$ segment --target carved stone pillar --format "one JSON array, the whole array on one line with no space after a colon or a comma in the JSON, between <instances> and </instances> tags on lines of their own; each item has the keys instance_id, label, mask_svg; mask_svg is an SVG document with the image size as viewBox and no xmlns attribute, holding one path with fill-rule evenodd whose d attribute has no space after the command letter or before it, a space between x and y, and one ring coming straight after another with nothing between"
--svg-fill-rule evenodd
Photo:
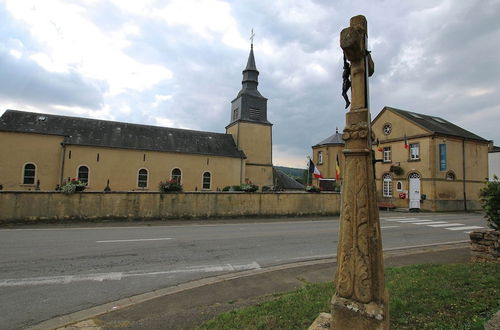
<instances>
[{"instance_id":1,"label":"carved stone pillar","mask_svg":"<svg viewBox=\"0 0 500 330\"><path fill-rule=\"evenodd\" d=\"M379 218L371 149L370 113L368 107L368 71L373 71L373 64L366 49L367 23L364 16L354 16L350 22L350 26L341 32L340 44L351 65L352 98L351 109L346 115L346 126L342 137L346 142L344 151L345 159L345 167L342 191L340 232L337 253L336 292L332 299L332 329L389 329L388 294L385 288L383 259Z\"/></svg>"}]
</instances>

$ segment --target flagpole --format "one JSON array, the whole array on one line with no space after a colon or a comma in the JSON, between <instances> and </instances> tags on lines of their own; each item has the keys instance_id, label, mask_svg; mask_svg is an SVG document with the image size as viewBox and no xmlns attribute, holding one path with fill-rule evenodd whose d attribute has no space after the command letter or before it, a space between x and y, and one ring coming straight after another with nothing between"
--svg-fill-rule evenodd
<instances>
[{"instance_id":1,"label":"flagpole","mask_svg":"<svg viewBox=\"0 0 500 330\"><path fill-rule=\"evenodd\" d=\"M310 158L311 157L307 156L308 161L307 165L306 176L306 187L309 186L309 177L310 173L309 172Z\"/></svg>"}]
</instances>

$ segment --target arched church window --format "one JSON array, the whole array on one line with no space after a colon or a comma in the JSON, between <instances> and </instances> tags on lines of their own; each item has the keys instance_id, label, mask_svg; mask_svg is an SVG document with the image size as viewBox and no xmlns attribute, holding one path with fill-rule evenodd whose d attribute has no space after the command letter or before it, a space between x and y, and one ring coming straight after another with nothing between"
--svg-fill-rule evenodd
<instances>
[{"instance_id":1,"label":"arched church window","mask_svg":"<svg viewBox=\"0 0 500 330\"><path fill-rule=\"evenodd\" d=\"M148 184L148 170L146 169L140 169L138 173L138 184L137 184L139 188L147 188Z\"/></svg>"},{"instance_id":2,"label":"arched church window","mask_svg":"<svg viewBox=\"0 0 500 330\"><path fill-rule=\"evenodd\" d=\"M209 190L210 190L211 186L211 173L209 172L204 172L203 174L203 178L202 189Z\"/></svg>"},{"instance_id":3,"label":"arched church window","mask_svg":"<svg viewBox=\"0 0 500 330\"><path fill-rule=\"evenodd\" d=\"M384 174L382 178L383 180L383 196L386 197L392 197L392 178L390 174Z\"/></svg>"},{"instance_id":4,"label":"arched church window","mask_svg":"<svg viewBox=\"0 0 500 330\"><path fill-rule=\"evenodd\" d=\"M181 185L182 175L181 170L177 168L174 168L171 173L171 179L176 181L177 183L177 184Z\"/></svg>"},{"instance_id":5,"label":"arched church window","mask_svg":"<svg viewBox=\"0 0 500 330\"><path fill-rule=\"evenodd\" d=\"M454 172L452 171L448 171L446 174L446 180L456 180L456 176Z\"/></svg>"},{"instance_id":6,"label":"arched church window","mask_svg":"<svg viewBox=\"0 0 500 330\"><path fill-rule=\"evenodd\" d=\"M88 184L89 180L89 169L87 166L83 165L78 167L78 180L84 183Z\"/></svg>"},{"instance_id":7,"label":"arched church window","mask_svg":"<svg viewBox=\"0 0 500 330\"><path fill-rule=\"evenodd\" d=\"M24 165L23 174L23 184L33 184L35 183L36 173L36 167L34 164L30 163Z\"/></svg>"}]
</instances>

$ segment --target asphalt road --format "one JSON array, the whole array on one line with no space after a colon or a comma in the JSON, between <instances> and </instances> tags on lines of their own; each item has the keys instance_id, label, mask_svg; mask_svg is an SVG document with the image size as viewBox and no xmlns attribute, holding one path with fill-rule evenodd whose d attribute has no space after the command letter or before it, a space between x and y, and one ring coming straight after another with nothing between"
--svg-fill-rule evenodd
<instances>
[{"instance_id":1,"label":"asphalt road","mask_svg":"<svg viewBox=\"0 0 500 330\"><path fill-rule=\"evenodd\" d=\"M22 329L54 317L85 309L111 301L193 280L224 273L270 266L299 261L332 257L336 252L339 222L337 217L330 218L286 219L271 221L238 220L236 224L229 220L224 223L191 223L184 225L118 226L89 226L81 227L41 226L34 228L0 229L0 329ZM486 226L481 214L429 214L381 212L381 223L384 250L468 240L467 232Z\"/></svg>"}]
</instances>

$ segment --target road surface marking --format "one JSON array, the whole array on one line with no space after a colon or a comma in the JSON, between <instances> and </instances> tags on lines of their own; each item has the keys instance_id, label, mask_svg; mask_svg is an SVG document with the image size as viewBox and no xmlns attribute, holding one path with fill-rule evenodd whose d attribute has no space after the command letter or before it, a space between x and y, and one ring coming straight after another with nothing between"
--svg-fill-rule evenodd
<instances>
[{"instance_id":1,"label":"road surface marking","mask_svg":"<svg viewBox=\"0 0 500 330\"><path fill-rule=\"evenodd\" d=\"M409 221L418 220L418 218L382 218L382 220L389 221L398 221L407 220Z\"/></svg>"},{"instance_id":2,"label":"road surface marking","mask_svg":"<svg viewBox=\"0 0 500 330\"><path fill-rule=\"evenodd\" d=\"M395 226L382 226L381 229L396 228L401 226L393 225Z\"/></svg>"},{"instance_id":3,"label":"road surface marking","mask_svg":"<svg viewBox=\"0 0 500 330\"><path fill-rule=\"evenodd\" d=\"M479 229L484 228L485 227L477 226L466 226L464 227L460 227L446 228L444 229L456 231L461 230Z\"/></svg>"},{"instance_id":4,"label":"road surface marking","mask_svg":"<svg viewBox=\"0 0 500 330\"><path fill-rule=\"evenodd\" d=\"M458 223L446 223L448 224L444 224L428 225L431 227L445 227L460 226L464 226L464 224Z\"/></svg>"},{"instance_id":5,"label":"road surface marking","mask_svg":"<svg viewBox=\"0 0 500 330\"><path fill-rule=\"evenodd\" d=\"M432 220L400 220L396 222L405 223L421 223L432 222Z\"/></svg>"},{"instance_id":6,"label":"road surface marking","mask_svg":"<svg viewBox=\"0 0 500 330\"><path fill-rule=\"evenodd\" d=\"M75 282L92 281L102 282L106 280L121 280L128 277L149 276L182 273L198 273L221 272L239 271L255 269L261 269L260 265L255 261L251 263L239 265L226 264L222 265L216 265L196 266L179 269L165 271L143 272L138 271L103 273L90 274L72 275L26 278L16 279L4 279L0 280L0 287L29 286L55 284L67 284Z\"/></svg>"},{"instance_id":7,"label":"road surface marking","mask_svg":"<svg viewBox=\"0 0 500 330\"><path fill-rule=\"evenodd\" d=\"M426 225L441 224L447 224L447 222L445 221L435 221L431 222L427 222L419 223L414 223L417 225Z\"/></svg>"},{"instance_id":8,"label":"road surface marking","mask_svg":"<svg viewBox=\"0 0 500 330\"><path fill-rule=\"evenodd\" d=\"M119 240L108 240L96 241L96 243L109 243L126 242L133 242L152 241L158 241L167 240L171 240L174 238L152 238L148 239L137 239Z\"/></svg>"}]
</instances>

